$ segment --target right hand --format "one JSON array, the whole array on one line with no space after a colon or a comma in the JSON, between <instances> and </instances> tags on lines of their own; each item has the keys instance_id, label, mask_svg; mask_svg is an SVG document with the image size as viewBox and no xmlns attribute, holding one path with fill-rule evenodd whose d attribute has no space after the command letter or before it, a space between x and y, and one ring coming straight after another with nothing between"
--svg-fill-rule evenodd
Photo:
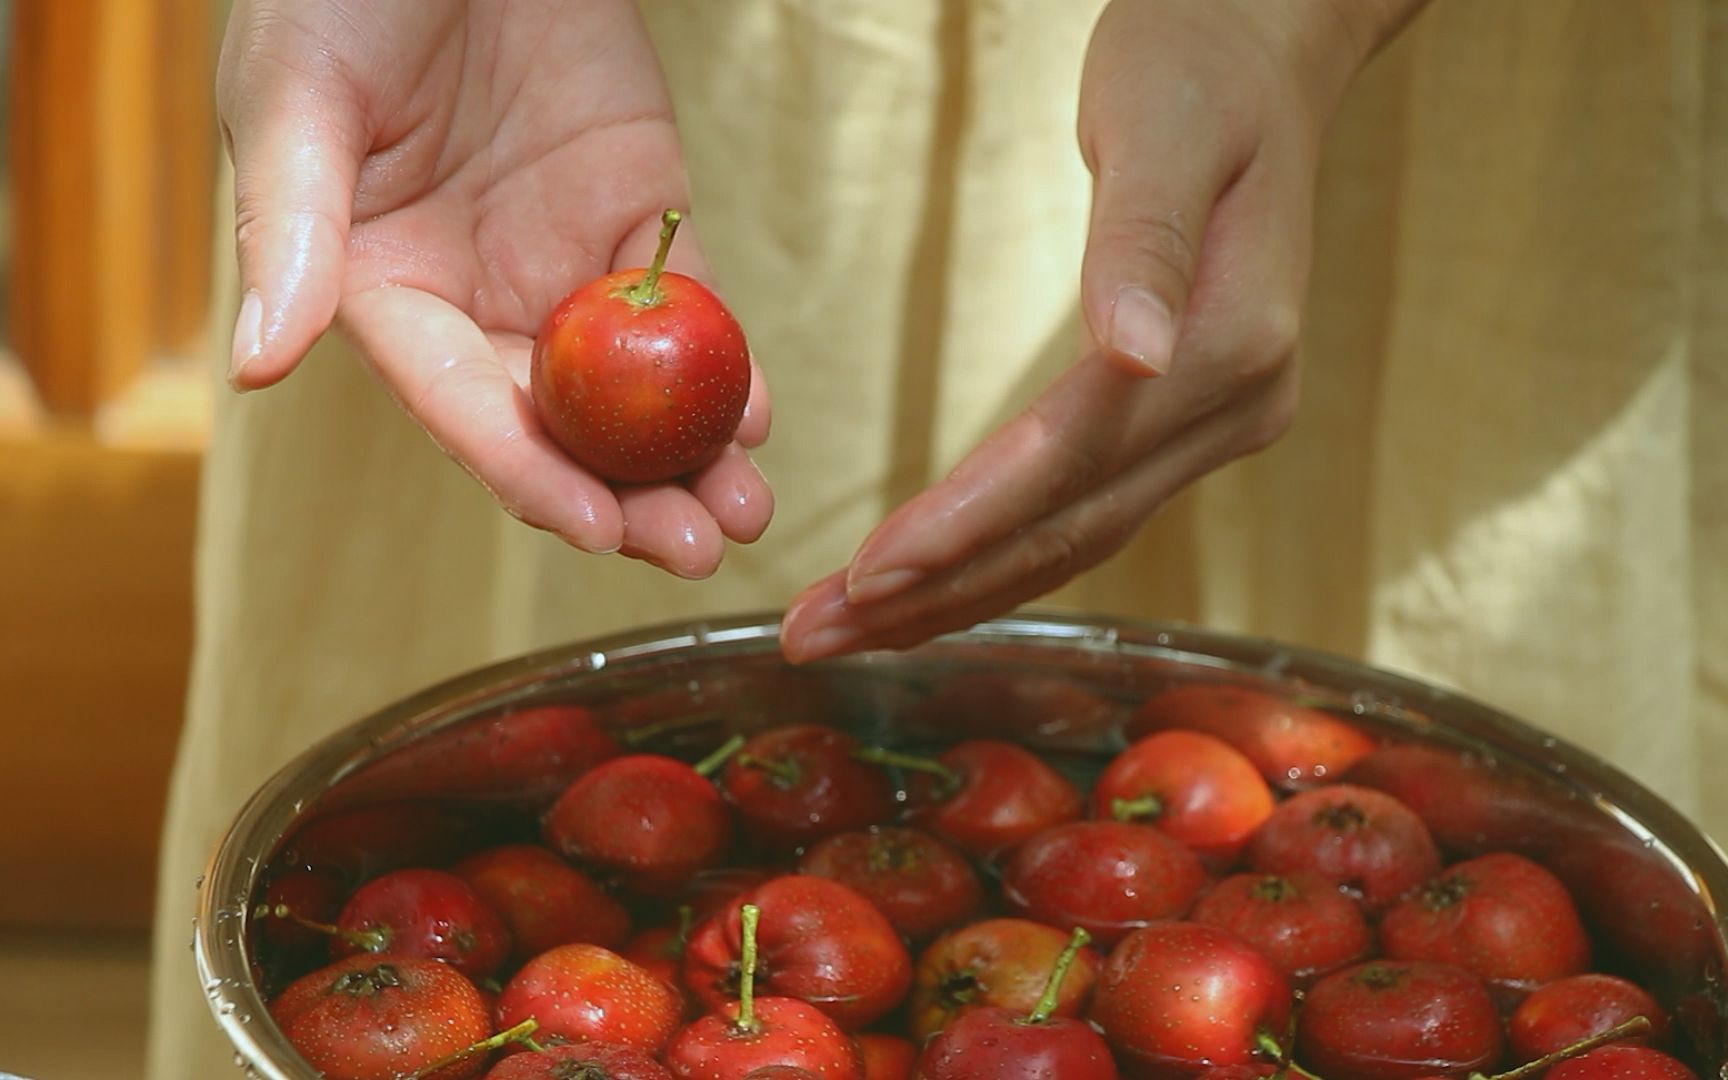
<instances>
[{"instance_id":1,"label":"right hand","mask_svg":"<svg viewBox=\"0 0 1728 1080\"><path fill-rule=\"evenodd\" d=\"M266 387L286 377L334 320L351 337L399 404L510 513L589 552L621 551L684 577L705 577L718 567L726 539L751 543L767 528L773 495L745 452L768 435L768 399L760 370L753 366L750 402L736 440L717 461L684 482L615 489L574 462L544 433L527 393L530 348L541 321L567 292L609 271L648 265L664 208L687 208L688 190L669 97L653 50L632 0L527 0L509 5L461 0L236 0L218 73L219 110L235 168L238 249L243 296L229 381L241 391ZM673 251L672 268L712 283L694 236L686 229Z\"/></svg>"}]
</instances>

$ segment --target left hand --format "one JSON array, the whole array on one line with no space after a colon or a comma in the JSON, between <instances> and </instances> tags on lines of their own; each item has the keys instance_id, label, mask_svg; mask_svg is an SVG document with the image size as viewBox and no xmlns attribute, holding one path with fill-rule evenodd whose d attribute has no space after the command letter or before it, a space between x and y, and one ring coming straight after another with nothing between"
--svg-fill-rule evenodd
<instances>
[{"instance_id":1,"label":"left hand","mask_svg":"<svg viewBox=\"0 0 1728 1080\"><path fill-rule=\"evenodd\" d=\"M1100 19L1087 56L1080 105L1080 144L1094 179L1094 206L1080 288L1088 338L1085 355L1027 408L966 457L949 476L896 510L866 540L848 567L808 587L788 609L781 632L787 657L802 662L866 648L906 647L997 615L1056 588L1117 552L1161 504L1199 476L1276 441L1294 417L1298 388L1295 354L1309 262L1313 194L1322 132L1351 76L1398 23L1390 11L1416 3L1341 5L1329 0L1114 0Z\"/></svg>"}]
</instances>

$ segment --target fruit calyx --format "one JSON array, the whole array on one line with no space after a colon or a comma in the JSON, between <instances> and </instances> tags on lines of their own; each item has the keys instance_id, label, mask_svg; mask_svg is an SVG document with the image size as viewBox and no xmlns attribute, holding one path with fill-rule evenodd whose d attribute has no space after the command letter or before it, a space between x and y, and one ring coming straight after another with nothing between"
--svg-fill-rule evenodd
<instances>
[{"instance_id":1,"label":"fruit calyx","mask_svg":"<svg viewBox=\"0 0 1728 1080\"><path fill-rule=\"evenodd\" d=\"M1470 892L1471 882L1461 874L1450 874L1437 879L1422 888L1420 895L1423 906L1432 911L1439 911L1462 902Z\"/></svg>"},{"instance_id":2,"label":"fruit calyx","mask_svg":"<svg viewBox=\"0 0 1728 1080\"><path fill-rule=\"evenodd\" d=\"M1276 875L1269 875L1262 878L1251 887L1250 893L1253 898L1276 903L1297 898L1300 894L1296 887L1287 879Z\"/></svg>"},{"instance_id":3,"label":"fruit calyx","mask_svg":"<svg viewBox=\"0 0 1728 1080\"><path fill-rule=\"evenodd\" d=\"M1370 963L1351 977L1351 980L1371 990L1382 991L1393 989L1401 983L1406 975L1404 969L1393 965L1378 963Z\"/></svg>"},{"instance_id":4,"label":"fruit calyx","mask_svg":"<svg viewBox=\"0 0 1728 1080\"><path fill-rule=\"evenodd\" d=\"M768 774L775 786L783 790L789 790L795 787L801 782L803 775L802 771L795 759L768 759L749 754L739 754L735 761L740 767L757 769Z\"/></svg>"},{"instance_id":5,"label":"fruit calyx","mask_svg":"<svg viewBox=\"0 0 1728 1080\"><path fill-rule=\"evenodd\" d=\"M1365 812L1352 802L1344 802L1323 807L1316 812L1313 820L1318 825L1340 832L1350 832L1365 827L1369 821Z\"/></svg>"},{"instance_id":6,"label":"fruit calyx","mask_svg":"<svg viewBox=\"0 0 1728 1080\"><path fill-rule=\"evenodd\" d=\"M622 287L614 291L613 295L627 301L634 309L641 310L657 306L664 301L664 293L658 288L673 238L682 219L682 214L674 209L666 209L661 216L662 224L657 251L642 280L635 285Z\"/></svg>"},{"instance_id":7,"label":"fruit calyx","mask_svg":"<svg viewBox=\"0 0 1728 1080\"><path fill-rule=\"evenodd\" d=\"M852 752L856 760L877 765L895 767L936 777L939 782L941 797L946 798L959 790L963 782L959 773L936 759L915 755L905 754L878 747L862 747Z\"/></svg>"},{"instance_id":8,"label":"fruit calyx","mask_svg":"<svg viewBox=\"0 0 1728 1080\"><path fill-rule=\"evenodd\" d=\"M951 1012L971 1003L976 997L980 989L976 968L968 968L944 977L938 986L937 997L944 1010Z\"/></svg>"},{"instance_id":9,"label":"fruit calyx","mask_svg":"<svg viewBox=\"0 0 1728 1080\"><path fill-rule=\"evenodd\" d=\"M905 872L922 864L922 855L914 845L878 835L872 842L867 851L866 858L868 867L875 872L893 871Z\"/></svg>"},{"instance_id":10,"label":"fruit calyx","mask_svg":"<svg viewBox=\"0 0 1728 1080\"><path fill-rule=\"evenodd\" d=\"M1091 938L1085 929L1076 927L1073 931L1069 942L1054 963L1051 973L1041 996L1028 1016L1018 1022L1025 1025L1038 1025L1048 1021L1058 1005L1061 986L1080 949L1090 942Z\"/></svg>"},{"instance_id":11,"label":"fruit calyx","mask_svg":"<svg viewBox=\"0 0 1728 1080\"><path fill-rule=\"evenodd\" d=\"M392 963L382 963L369 968L345 972L331 987L331 993L339 993L354 997L368 997L381 993L385 990L404 987L399 971Z\"/></svg>"},{"instance_id":12,"label":"fruit calyx","mask_svg":"<svg viewBox=\"0 0 1728 1080\"><path fill-rule=\"evenodd\" d=\"M606 1071L603 1065L593 1061L572 1061L557 1064L551 1076L557 1080L612 1080L612 1075Z\"/></svg>"},{"instance_id":13,"label":"fruit calyx","mask_svg":"<svg viewBox=\"0 0 1728 1080\"><path fill-rule=\"evenodd\" d=\"M1133 799L1118 798L1112 799L1111 810L1113 818L1120 822L1147 821L1160 817L1164 810L1164 803L1157 795L1149 793Z\"/></svg>"}]
</instances>

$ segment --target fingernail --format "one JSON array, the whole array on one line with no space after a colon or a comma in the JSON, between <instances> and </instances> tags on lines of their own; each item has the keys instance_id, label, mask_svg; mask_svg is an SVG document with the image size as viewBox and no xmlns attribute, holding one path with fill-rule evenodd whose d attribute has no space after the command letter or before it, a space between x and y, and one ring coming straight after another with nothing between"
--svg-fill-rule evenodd
<instances>
[{"instance_id":1,"label":"fingernail","mask_svg":"<svg viewBox=\"0 0 1728 1080\"><path fill-rule=\"evenodd\" d=\"M1161 375L1169 370L1175 338L1174 321L1168 308L1148 290L1137 286L1128 286L1119 291L1113 304L1108 345L1112 351L1131 359L1150 374Z\"/></svg>"},{"instance_id":2,"label":"fingernail","mask_svg":"<svg viewBox=\"0 0 1728 1080\"><path fill-rule=\"evenodd\" d=\"M848 627L831 627L816 631L806 636L797 652L799 662L822 659L843 653L850 650L865 638L861 630Z\"/></svg>"},{"instance_id":3,"label":"fingernail","mask_svg":"<svg viewBox=\"0 0 1728 1080\"><path fill-rule=\"evenodd\" d=\"M923 571L907 568L870 572L854 578L849 574L846 594L848 602L854 604L867 604L879 601L903 592L926 577Z\"/></svg>"},{"instance_id":4,"label":"fingernail","mask_svg":"<svg viewBox=\"0 0 1728 1080\"><path fill-rule=\"evenodd\" d=\"M261 297L254 289L245 294L236 322L233 339L231 361L228 381L237 389L244 389L239 382L246 366L261 353L263 312Z\"/></svg>"}]
</instances>

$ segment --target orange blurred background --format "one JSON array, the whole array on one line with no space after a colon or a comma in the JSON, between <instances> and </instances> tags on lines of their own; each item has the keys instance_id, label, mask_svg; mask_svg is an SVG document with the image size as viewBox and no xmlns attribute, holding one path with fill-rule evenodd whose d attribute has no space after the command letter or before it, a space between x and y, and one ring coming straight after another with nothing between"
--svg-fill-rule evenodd
<instances>
[{"instance_id":1,"label":"orange blurred background","mask_svg":"<svg viewBox=\"0 0 1728 1080\"><path fill-rule=\"evenodd\" d=\"M184 695L191 631L191 565L197 482L211 396L211 266L231 249L212 233L218 138L211 87L218 29L208 0L0 0L0 69L6 131L0 150L0 688L0 787L7 809L0 822L0 931L144 931L150 912L159 825Z\"/></svg>"}]
</instances>

